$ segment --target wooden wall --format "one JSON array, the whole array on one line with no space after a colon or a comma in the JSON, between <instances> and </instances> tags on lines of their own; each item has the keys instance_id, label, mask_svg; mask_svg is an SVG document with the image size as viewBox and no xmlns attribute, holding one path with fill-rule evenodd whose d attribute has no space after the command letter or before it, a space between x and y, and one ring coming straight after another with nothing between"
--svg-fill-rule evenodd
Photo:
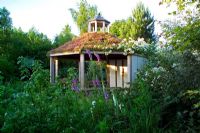
<instances>
[{"instance_id":1,"label":"wooden wall","mask_svg":"<svg viewBox=\"0 0 200 133\"><path fill-rule=\"evenodd\" d=\"M146 59L140 56L132 55L132 59L131 57L132 61L131 62L132 66L131 81L134 81L136 78L137 73L139 69L141 69L146 62Z\"/></svg>"},{"instance_id":2,"label":"wooden wall","mask_svg":"<svg viewBox=\"0 0 200 133\"><path fill-rule=\"evenodd\" d=\"M119 59L121 60L109 60L109 64L108 67L109 71L109 75L108 78L109 76L110 87L122 87L122 88L126 87L127 81L127 60L123 59Z\"/></svg>"},{"instance_id":3,"label":"wooden wall","mask_svg":"<svg viewBox=\"0 0 200 133\"><path fill-rule=\"evenodd\" d=\"M108 61L107 70L107 77L109 84L110 87L117 87L126 88L130 86L130 79L131 81L135 80L136 76L137 73L140 68L145 64L146 60L145 58L135 55L131 55L131 75L130 73L131 78L128 78L128 72L129 74L127 67L127 59L116 59L110 60Z\"/></svg>"}]
</instances>

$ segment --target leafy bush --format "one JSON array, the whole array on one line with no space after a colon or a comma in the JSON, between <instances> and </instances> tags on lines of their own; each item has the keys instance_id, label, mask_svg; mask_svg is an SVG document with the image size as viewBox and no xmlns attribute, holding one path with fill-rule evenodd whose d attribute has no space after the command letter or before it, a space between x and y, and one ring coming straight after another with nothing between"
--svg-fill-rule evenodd
<instances>
[{"instance_id":1,"label":"leafy bush","mask_svg":"<svg viewBox=\"0 0 200 133\"><path fill-rule=\"evenodd\" d=\"M159 117L160 109L160 104L156 99L152 97L152 92L149 87L141 77L139 76L136 80L133 85L133 91L132 93L134 94L133 97L134 100L129 100L132 101L132 107L129 115L126 115L131 117L132 129L133 132L156 132L160 131L158 128Z\"/></svg>"},{"instance_id":2,"label":"leafy bush","mask_svg":"<svg viewBox=\"0 0 200 133\"><path fill-rule=\"evenodd\" d=\"M88 92L80 91L75 91L70 88L61 86L59 82L53 85L49 83L49 72L41 68L41 65L36 63L32 69L32 73L29 80L15 88L22 88L15 91L12 86L8 96L3 98L4 100L11 99L3 104L8 104L5 108L1 102L1 121L1 132L122 132L157 131L156 126L158 121L156 113L157 109L153 108L154 104L152 99L151 94L143 83L142 81L135 86L142 89L138 91L132 89L125 91L106 91L107 93L105 98L105 91L100 90ZM75 71L72 67L71 71ZM5 94L5 88L4 90L4 96Z\"/></svg>"},{"instance_id":3,"label":"leafy bush","mask_svg":"<svg viewBox=\"0 0 200 133\"><path fill-rule=\"evenodd\" d=\"M14 66L16 66L14 62L9 60L8 57L4 56L0 56L0 68L1 74L4 78L4 80L11 79L13 74L17 69L18 68Z\"/></svg>"},{"instance_id":4,"label":"leafy bush","mask_svg":"<svg viewBox=\"0 0 200 133\"><path fill-rule=\"evenodd\" d=\"M188 111L187 114L193 114L192 106L186 106L186 104L193 105L189 102L192 97L189 96L185 97L185 93L189 90L193 91L198 88L200 87L200 73L200 69L199 53L193 53L189 51L185 51L182 53L169 50L164 50L155 54L155 56L150 59L148 64L144 70L140 73L142 78L147 86L151 90L153 98L157 99L158 101L162 103L161 114L160 126L165 129L168 129L179 132L183 131L191 131L190 129L194 128L194 132L199 130L198 126L198 117L192 117L193 119L189 119L188 115L181 114L186 110ZM193 97L194 99L198 101L198 97ZM185 100L183 103L183 98ZM194 90L191 90L192 87ZM184 128L181 127L184 125Z\"/></svg>"}]
</instances>

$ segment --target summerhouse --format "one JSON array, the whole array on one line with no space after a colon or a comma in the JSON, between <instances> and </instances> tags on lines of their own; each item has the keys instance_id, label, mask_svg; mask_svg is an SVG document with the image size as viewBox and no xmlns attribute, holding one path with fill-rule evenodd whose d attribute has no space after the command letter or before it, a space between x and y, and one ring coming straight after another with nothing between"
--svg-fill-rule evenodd
<instances>
[{"instance_id":1,"label":"summerhouse","mask_svg":"<svg viewBox=\"0 0 200 133\"><path fill-rule=\"evenodd\" d=\"M98 55L100 57L100 61L106 62L106 78L107 86L109 87L126 88L130 86L130 82L136 78L136 74L139 68L143 66L146 60L142 56L135 54L124 54L124 52L113 48L120 44L121 40L114 36L109 33L109 26L110 22L104 18L99 14L93 19L89 21L88 26L88 32L83 34L69 42L68 42L63 45L50 51L49 53L50 59L50 82L54 83L56 79L59 75L58 76L59 64L59 59L72 60L76 60L78 64L79 68L79 77L80 85L81 89L86 89L85 84L85 68L86 70L85 62L90 60L88 55L88 51L93 55ZM95 57L94 60L98 60Z\"/></svg>"}]
</instances>

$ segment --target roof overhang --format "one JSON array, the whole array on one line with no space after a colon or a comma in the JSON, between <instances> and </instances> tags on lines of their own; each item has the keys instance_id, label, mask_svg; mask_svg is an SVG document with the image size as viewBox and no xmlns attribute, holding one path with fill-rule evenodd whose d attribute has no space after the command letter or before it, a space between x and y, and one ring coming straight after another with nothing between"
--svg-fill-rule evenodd
<instances>
[{"instance_id":1,"label":"roof overhang","mask_svg":"<svg viewBox=\"0 0 200 133\"><path fill-rule=\"evenodd\" d=\"M69 52L55 53L50 54L50 57L59 56L73 55L75 55L83 53L83 54L87 54L87 52L85 51L81 51L83 52ZM99 54L110 55L108 54L117 55L124 55L124 52L114 52L108 53L110 52L96 51L91 51L91 54L95 54L93 53Z\"/></svg>"},{"instance_id":2,"label":"roof overhang","mask_svg":"<svg viewBox=\"0 0 200 133\"><path fill-rule=\"evenodd\" d=\"M69 55L73 55L80 54L80 52L63 52L61 53L54 53L50 54L50 57L61 56Z\"/></svg>"}]
</instances>

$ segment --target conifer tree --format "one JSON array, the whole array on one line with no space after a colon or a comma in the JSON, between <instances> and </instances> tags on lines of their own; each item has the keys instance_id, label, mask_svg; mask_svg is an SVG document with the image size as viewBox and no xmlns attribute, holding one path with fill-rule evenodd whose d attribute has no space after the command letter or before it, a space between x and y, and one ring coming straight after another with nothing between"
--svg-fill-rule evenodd
<instances>
[{"instance_id":1,"label":"conifer tree","mask_svg":"<svg viewBox=\"0 0 200 133\"><path fill-rule=\"evenodd\" d=\"M150 42L154 41L155 40L154 29L154 18L151 14L148 8L145 7L143 3L139 2L141 3L138 3L135 9L133 10L132 15L132 24L133 22L130 34L134 39L140 38L144 38L145 41Z\"/></svg>"},{"instance_id":2,"label":"conifer tree","mask_svg":"<svg viewBox=\"0 0 200 133\"><path fill-rule=\"evenodd\" d=\"M130 17L126 20L119 20L113 23L110 28L110 32L115 35L119 37L120 38L128 38L130 37L136 40L139 38L144 38L145 41L149 43L155 41L154 28L154 18L151 14L148 8L145 7L143 3L139 2L136 7L132 12L132 16Z\"/></svg>"}]
</instances>

